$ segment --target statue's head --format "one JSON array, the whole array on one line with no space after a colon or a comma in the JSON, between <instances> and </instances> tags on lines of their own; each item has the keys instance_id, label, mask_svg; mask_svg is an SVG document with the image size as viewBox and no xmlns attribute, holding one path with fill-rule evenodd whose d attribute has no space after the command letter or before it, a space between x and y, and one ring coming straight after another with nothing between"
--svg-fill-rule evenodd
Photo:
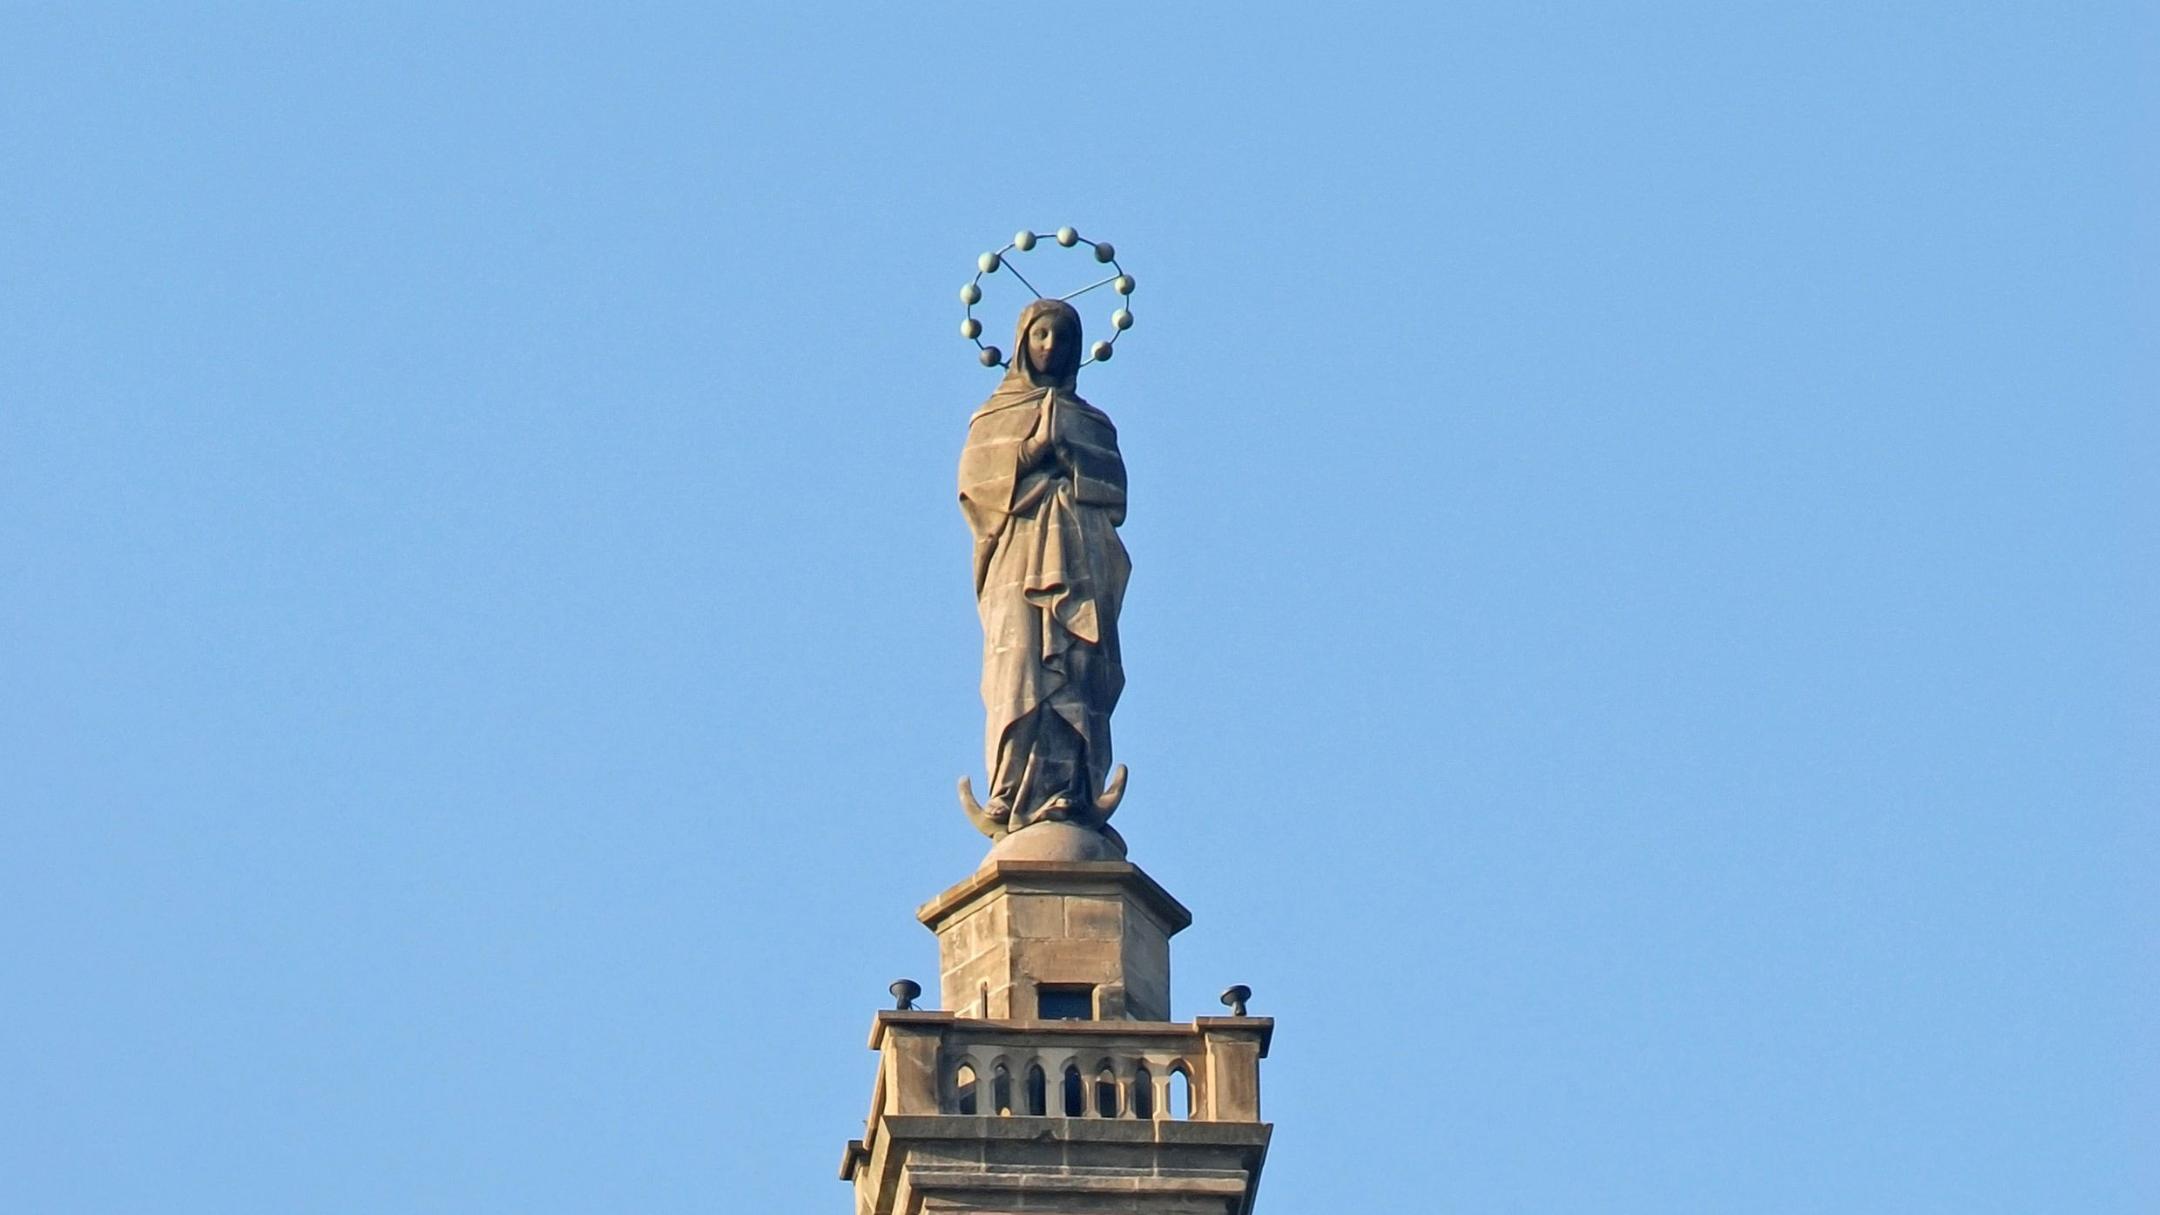
<instances>
[{"instance_id":1,"label":"statue's head","mask_svg":"<svg viewBox=\"0 0 2160 1215\"><path fill-rule=\"evenodd\" d=\"M1055 299L1038 299L1027 305L1019 317L1011 371L1037 387L1072 387L1084 356L1081 319L1077 311L1070 303Z\"/></svg>"}]
</instances>

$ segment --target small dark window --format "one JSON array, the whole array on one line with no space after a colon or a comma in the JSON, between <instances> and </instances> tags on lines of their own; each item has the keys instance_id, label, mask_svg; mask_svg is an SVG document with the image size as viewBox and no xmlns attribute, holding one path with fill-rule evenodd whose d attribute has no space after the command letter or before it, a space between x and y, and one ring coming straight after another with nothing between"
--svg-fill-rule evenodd
<instances>
[{"instance_id":1,"label":"small dark window","mask_svg":"<svg viewBox=\"0 0 2160 1215\"><path fill-rule=\"evenodd\" d=\"M1093 987L1088 985L1046 985L1038 988L1038 1015L1041 1020L1093 1020Z\"/></svg>"},{"instance_id":2,"label":"small dark window","mask_svg":"<svg viewBox=\"0 0 2160 1215\"><path fill-rule=\"evenodd\" d=\"M992 1096L991 1104L993 1113L1007 1116L1013 1112L1012 1091L1012 1079L1006 1066L1001 1063L994 1067L991 1086Z\"/></svg>"},{"instance_id":3,"label":"small dark window","mask_svg":"<svg viewBox=\"0 0 2160 1215\"><path fill-rule=\"evenodd\" d=\"M1047 1111L1047 1085L1044 1071L1038 1063L1029 1067L1025 1082L1026 1109L1028 1114L1042 1117Z\"/></svg>"},{"instance_id":4,"label":"small dark window","mask_svg":"<svg viewBox=\"0 0 2160 1215\"><path fill-rule=\"evenodd\" d=\"M1085 1113L1085 1087L1079 1069L1074 1065L1068 1065L1064 1073L1063 1092L1064 1114L1069 1117L1082 1117Z\"/></svg>"},{"instance_id":5,"label":"small dark window","mask_svg":"<svg viewBox=\"0 0 2160 1215\"><path fill-rule=\"evenodd\" d=\"M1154 1096L1151 1073L1144 1065L1136 1069L1133 1088L1132 1107L1135 1118L1152 1119L1154 1115Z\"/></svg>"},{"instance_id":6,"label":"small dark window","mask_svg":"<svg viewBox=\"0 0 2160 1215\"><path fill-rule=\"evenodd\" d=\"M1096 1111L1099 1116L1107 1118L1116 1118L1119 1113L1119 1094L1114 1074L1106 1063L1098 1073L1095 1084L1095 1097Z\"/></svg>"}]
</instances>

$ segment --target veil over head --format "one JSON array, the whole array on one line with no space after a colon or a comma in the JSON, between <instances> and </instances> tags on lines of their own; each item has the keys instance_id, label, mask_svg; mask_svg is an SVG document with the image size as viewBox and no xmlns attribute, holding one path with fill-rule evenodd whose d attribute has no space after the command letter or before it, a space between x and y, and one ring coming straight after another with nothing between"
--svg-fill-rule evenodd
<instances>
[{"instance_id":1,"label":"veil over head","mask_svg":"<svg viewBox=\"0 0 2160 1215\"><path fill-rule=\"evenodd\" d=\"M1007 371L1006 383L1010 384L1017 380L1020 386L1039 389L1054 387L1070 391L1074 388L1082 357L1083 334L1080 314L1069 302L1052 298L1039 298L1023 308L1016 325L1015 345ZM1027 337L1035 322L1052 317L1068 331L1069 338L1056 353L1057 366L1039 371L1031 367L1028 352Z\"/></svg>"}]
</instances>

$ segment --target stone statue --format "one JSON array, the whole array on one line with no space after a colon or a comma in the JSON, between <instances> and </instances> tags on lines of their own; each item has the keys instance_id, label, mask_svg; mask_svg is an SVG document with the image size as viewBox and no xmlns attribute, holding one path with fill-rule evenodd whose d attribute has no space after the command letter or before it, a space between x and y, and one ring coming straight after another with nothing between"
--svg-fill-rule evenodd
<instances>
[{"instance_id":1,"label":"stone statue","mask_svg":"<svg viewBox=\"0 0 2160 1215\"><path fill-rule=\"evenodd\" d=\"M1124 793L1125 768L1112 769L1109 719L1124 684L1116 626L1131 566L1117 531L1126 511L1126 477L1112 422L1073 391L1082 356L1082 323L1072 304L1039 298L1023 310L1008 371L998 388L972 417L959 468L959 497L974 543L974 582L985 643L981 694L986 708L987 805L978 803L967 778L960 780L961 803L977 827L995 840L1046 820L1096 829L1120 856L1123 844L1106 823Z\"/></svg>"}]
</instances>

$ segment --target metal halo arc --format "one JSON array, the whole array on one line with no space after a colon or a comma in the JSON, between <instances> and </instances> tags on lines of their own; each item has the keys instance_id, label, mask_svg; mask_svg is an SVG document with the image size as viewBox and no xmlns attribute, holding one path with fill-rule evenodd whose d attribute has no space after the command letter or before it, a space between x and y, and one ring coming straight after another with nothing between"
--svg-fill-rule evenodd
<instances>
[{"instance_id":1,"label":"metal halo arc","mask_svg":"<svg viewBox=\"0 0 2160 1215\"><path fill-rule=\"evenodd\" d=\"M1038 299L1055 298L1068 302L1099 288L1111 285L1121 297L1129 299L1136 282L1123 270L1110 243L1090 240L1068 226L1048 235L1025 229L996 251L983 254L978 260L978 270L961 293L966 312L961 334L977 347L982 365L1009 368L1011 357L990 358L991 353L1005 354L981 340L981 325L973 315L973 309L981 300L981 280L1005 268ZM1065 295L1046 298L1008 259L1014 251L1027 252L1046 239L1065 247L1089 245L1098 261L1109 266L1113 274ZM1119 336L1134 322L1128 307L1121 307L1111 320L1111 336L1092 345L1080 364L1081 368L1110 358Z\"/></svg>"}]
</instances>

